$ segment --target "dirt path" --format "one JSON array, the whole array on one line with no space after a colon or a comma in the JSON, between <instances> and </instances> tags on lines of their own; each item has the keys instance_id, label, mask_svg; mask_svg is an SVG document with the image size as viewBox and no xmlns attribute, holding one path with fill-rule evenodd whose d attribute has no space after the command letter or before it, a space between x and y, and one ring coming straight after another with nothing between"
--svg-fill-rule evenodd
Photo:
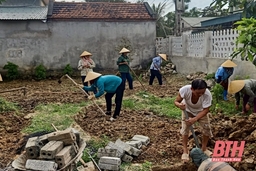
<instances>
[{"instance_id":1,"label":"dirt path","mask_svg":"<svg viewBox=\"0 0 256 171\"><path fill-rule=\"evenodd\" d=\"M118 138L122 140L127 140L136 134L141 134L150 137L151 141L150 145L144 148L141 155L134 159L134 162L142 163L146 161L152 162L154 166L153 170L158 171L171 170L179 170L195 171L196 167L192 163L184 164L179 160L182 153L181 137L179 133L180 126L180 121L176 119L172 119L165 117L161 117L147 110L137 111L125 109L121 111L121 115L117 122L109 122L108 118L104 117L98 112L96 107L92 105L80 111L74 120L87 132L93 136L99 137L105 135L114 141ZM16 88L25 86L27 89L27 93L25 97L22 91L3 93L0 96L8 100L19 104L22 109L23 114L17 115L14 113L0 113L0 168L11 162L21 146L22 135L19 131L29 124L29 119L25 119L24 116L33 112L36 105L40 103L64 103L81 102L85 99L81 92L68 80L64 80L60 86L56 80L45 80L40 82L34 81L22 81L2 82L0 85L1 90ZM246 147L242 163L234 163L237 170L256 170L255 153L256 155L256 134L252 134L256 129L256 116L252 115L249 117L241 117L235 116L230 118L221 114L212 117L212 124L214 137L209 144L210 148L214 148L214 141L221 139L240 140L247 139ZM169 86L158 86L156 83L153 87L149 87L144 83L148 90L147 91L159 97L175 97L180 87L190 82L183 77L175 74L169 82ZM132 96L134 92L144 90L138 81L134 81L134 91L125 90L125 97ZM192 147L194 143L192 135L190 136L189 146ZM201 136L199 131L195 129L198 136ZM105 109L105 104L101 104L102 109ZM80 79L74 79L79 83Z\"/></svg>"}]
</instances>

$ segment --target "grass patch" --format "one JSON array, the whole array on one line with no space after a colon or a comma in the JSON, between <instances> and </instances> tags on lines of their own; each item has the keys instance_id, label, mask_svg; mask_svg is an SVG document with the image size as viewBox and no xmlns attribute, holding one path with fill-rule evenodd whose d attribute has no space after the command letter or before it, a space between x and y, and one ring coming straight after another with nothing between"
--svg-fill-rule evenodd
<instances>
[{"instance_id":1,"label":"grass patch","mask_svg":"<svg viewBox=\"0 0 256 171\"><path fill-rule=\"evenodd\" d=\"M32 133L42 131L54 131L54 129L51 124L54 124L59 130L63 130L69 127L74 121L72 117L73 116L78 113L81 109L81 107L84 107L86 103L82 102L84 103L74 104L50 104L46 105L42 104L37 106L35 110L36 115L32 118L31 125L24 129L22 132L27 133Z\"/></svg>"},{"instance_id":2,"label":"grass patch","mask_svg":"<svg viewBox=\"0 0 256 171\"><path fill-rule=\"evenodd\" d=\"M123 162L122 163L120 167L120 171L127 171L125 170L134 171L151 171L152 163L147 161L143 162L145 163L133 165L131 163L127 163Z\"/></svg>"},{"instance_id":3,"label":"grass patch","mask_svg":"<svg viewBox=\"0 0 256 171\"><path fill-rule=\"evenodd\" d=\"M5 100L5 99L0 97L0 112L4 112L13 111L17 112L19 109L19 107L14 103L9 102Z\"/></svg>"},{"instance_id":4,"label":"grass patch","mask_svg":"<svg viewBox=\"0 0 256 171\"><path fill-rule=\"evenodd\" d=\"M146 109L153 112L157 114L157 115L170 117L173 118L179 118L181 115L181 110L174 105L174 102L175 98L163 98L157 97L151 94L143 92L140 92L136 94L135 93L134 97L128 98L123 100L123 107L128 109L135 110L144 110Z\"/></svg>"}]
</instances>

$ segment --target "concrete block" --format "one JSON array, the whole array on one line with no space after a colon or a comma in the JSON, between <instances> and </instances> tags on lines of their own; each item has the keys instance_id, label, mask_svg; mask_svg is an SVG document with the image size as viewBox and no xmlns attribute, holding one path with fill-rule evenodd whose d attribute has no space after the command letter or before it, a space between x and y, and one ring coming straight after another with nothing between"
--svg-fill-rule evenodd
<instances>
[{"instance_id":1,"label":"concrete block","mask_svg":"<svg viewBox=\"0 0 256 171\"><path fill-rule=\"evenodd\" d=\"M122 161L127 162L132 162L133 158L132 156L125 154L124 154L121 159Z\"/></svg>"},{"instance_id":2,"label":"concrete block","mask_svg":"<svg viewBox=\"0 0 256 171\"><path fill-rule=\"evenodd\" d=\"M115 143L115 145L119 146L121 148L130 155L132 155L133 151L132 153L132 147L128 144L124 142L119 139L117 139Z\"/></svg>"},{"instance_id":3,"label":"concrete block","mask_svg":"<svg viewBox=\"0 0 256 171\"><path fill-rule=\"evenodd\" d=\"M141 135L136 135L131 139L134 140L141 141L142 143L142 144L147 146L150 142L150 141L149 137Z\"/></svg>"},{"instance_id":4,"label":"concrete block","mask_svg":"<svg viewBox=\"0 0 256 171\"><path fill-rule=\"evenodd\" d=\"M32 137L34 138L29 138L27 142L25 147L26 155L28 159L34 159L38 157L39 157L40 153L41 146L39 146L36 140L37 140L37 137Z\"/></svg>"},{"instance_id":5,"label":"concrete block","mask_svg":"<svg viewBox=\"0 0 256 171\"><path fill-rule=\"evenodd\" d=\"M69 128L70 129L67 129L63 131L58 131L48 134L47 134L49 142L50 141L63 141L65 146L67 145L71 145L75 140L76 142L76 136L74 132L73 133L73 129Z\"/></svg>"},{"instance_id":6,"label":"concrete block","mask_svg":"<svg viewBox=\"0 0 256 171\"><path fill-rule=\"evenodd\" d=\"M120 167L119 165L114 165L108 164L100 163L98 164L99 168L100 168L104 170L118 171L119 171Z\"/></svg>"},{"instance_id":7,"label":"concrete block","mask_svg":"<svg viewBox=\"0 0 256 171\"><path fill-rule=\"evenodd\" d=\"M101 163L108 164L117 165L121 165L121 159L117 157L101 157L99 161L99 165Z\"/></svg>"},{"instance_id":8,"label":"concrete block","mask_svg":"<svg viewBox=\"0 0 256 171\"><path fill-rule=\"evenodd\" d=\"M49 142L44 146L41 148L40 154L40 158L43 159L54 159L54 158L58 152L59 153L61 151L64 145L62 141L51 141Z\"/></svg>"},{"instance_id":9,"label":"concrete block","mask_svg":"<svg viewBox=\"0 0 256 171\"><path fill-rule=\"evenodd\" d=\"M67 146L63 148L60 152L56 154L55 158L55 162L58 164L58 168L61 168L68 164L69 161L75 157L76 153L75 154L75 149L71 146Z\"/></svg>"},{"instance_id":10,"label":"concrete block","mask_svg":"<svg viewBox=\"0 0 256 171\"><path fill-rule=\"evenodd\" d=\"M56 171L58 166L57 163L56 163L52 161L36 160L32 159L28 159L26 162L25 168L29 170L45 171Z\"/></svg>"},{"instance_id":11,"label":"concrete block","mask_svg":"<svg viewBox=\"0 0 256 171\"><path fill-rule=\"evenodd\" d=\"M127 141L126 143L133 147L138 148L136 149L140 149L142 146L142 142L140 141Z\"/></svg>"},{"instance_id":12,"label":"concrete block","mask_svg":"<svg viewBox=\"0 0 256 171\"><path fill-rule=\"evenodd\" d=\"M139 156L139 153L140 155L142 151L134 147L132 147L132 151L133 151L132 155L135 156Z\"/></svg>"},{"instance_id":13,"label":"concrete block","mask_svg":"<svg viewBox=\"0 0 256 171\"><path fill-rule=\"evenodd\" d=\"M100 158L105 156L110 157L117 157L117 149L113 149L99 148L97 153L97 157Z\"/></svg>"},{"instance_id":14,"label":"concrete block","mask_svg":"<svg viewBox=\"0 0 256 171\"><path fill-rule=\"evenodd\" d=\"M110 141L106 147L104 148L107 149L116 149L117 150L116 157L117 157L121 158L124 154L124 150L120 147L118 146L114 143Z\"/></svg>"}]
</instances>

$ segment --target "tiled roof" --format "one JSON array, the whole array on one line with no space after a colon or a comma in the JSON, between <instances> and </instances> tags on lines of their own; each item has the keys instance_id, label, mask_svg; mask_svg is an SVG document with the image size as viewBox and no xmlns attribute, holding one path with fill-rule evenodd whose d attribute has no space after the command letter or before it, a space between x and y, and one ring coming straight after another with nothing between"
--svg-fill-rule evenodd
<instances>
[{"instance_id":1,"label":"tiled roof","mask_svg":"<svg viewBox=\"0 0 256 171\"><path fill-rule=\"evenodd\" d=\"M54 2L53 10L52 12L52 16L47 17L49 18L56 19L89 19L87 20L94 19L100 19L121 20L151 20L153 19L145 4L146 3L128 3L94 2L81 2L77 3L73 2Z\"/></svg>"},{"instance_id":2,"label":"tiled roof","mask_svg":"<svg viewBox=\"0 0 256 171\"><path fill-rule=\"evenodd\" d=\"M47 18L48 6L44 4L41 0L7 0L1 3L0 6L0 20L46 20Z\"/></svg>"}]
</instances>

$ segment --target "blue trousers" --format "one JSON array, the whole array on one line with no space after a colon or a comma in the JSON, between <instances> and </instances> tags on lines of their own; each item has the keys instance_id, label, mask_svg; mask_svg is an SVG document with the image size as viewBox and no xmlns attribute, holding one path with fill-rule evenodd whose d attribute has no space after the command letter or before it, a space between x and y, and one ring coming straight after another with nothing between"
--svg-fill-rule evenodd
<instances>
[{"instance_id":1,"label":"blue trousers","mask_svg":"<svg viewBox=\"0 0 256 171\"><path fill-rule=\"evenodd\" d=\"M151 75L150 76L149 85L152 85L155 77L157 77L159 84L160 85L162 85L162 77L161 73L157 70L155 70L151 69L150 72Z\"/></svg>"}]
</instances>

